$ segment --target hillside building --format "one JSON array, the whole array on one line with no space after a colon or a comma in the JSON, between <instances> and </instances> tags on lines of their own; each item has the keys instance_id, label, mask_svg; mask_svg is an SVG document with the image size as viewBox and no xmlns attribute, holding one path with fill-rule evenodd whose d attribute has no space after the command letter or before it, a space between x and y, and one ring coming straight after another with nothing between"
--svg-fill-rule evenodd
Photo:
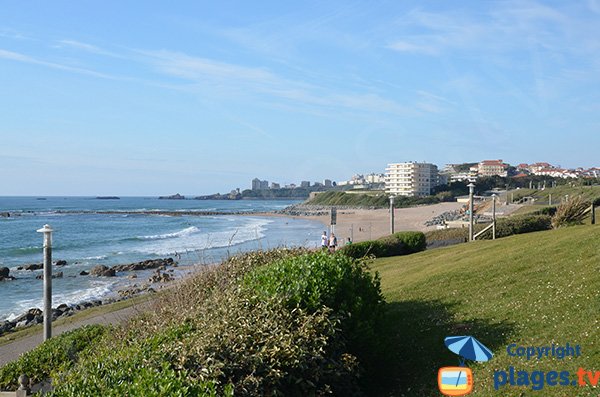
<instances>
[{"instance_id":1,"label":"hillside building","mask_svg":"<svg viewBox=\"0 0 600 397\"><path fill-rule=\"evenodd\" d=\"M479 163L477 167L477 173L479 177L489 177L494 176L507 177L508 173L508 165L502 162L502 160L484 160Z\"/></svg>"},{"instance_id":2,"label":"hillside building","mask_svg":"<svg viewBox=\"0 0 600 397\"><path fill-rule=\"evenodd\" d=\"M438 170L436 165L429 163L406 162L404 163L396 163L388 164L386 171L386 178L385 187L386 193L393 195L410 196L427 196L431 194L433 188L439 184L438 179Z\"/></svg>"}]
</instances>

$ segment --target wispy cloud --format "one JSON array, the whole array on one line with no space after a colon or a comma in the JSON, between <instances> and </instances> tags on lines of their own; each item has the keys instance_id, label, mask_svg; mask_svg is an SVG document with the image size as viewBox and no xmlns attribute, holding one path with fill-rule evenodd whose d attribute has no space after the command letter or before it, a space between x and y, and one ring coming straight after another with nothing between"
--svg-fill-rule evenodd
<instances>
[{"instance_id":1,"label":"wispy cloud","mask_svg":"<svg viewBox=\"0 0 600 397\"><path fill-rule=\"evenodd\" d=\"M430 12L415 9L407 13L398 24L403 37L388 42L387 48L402 52L411 52L429 55L436 55L451 51L475 51L479 53L504 52L522 49L529 50L532 44L546 49L569 50L565 46L565 41L571 41L578 30L572 17L550 6L532 1L508 1L481 13L447 12L442 13ZM591 2L590 7L594 7L595 2Z\"/></svg>"},{"instance_id":2,"label":"wispy cloud","mask_svg":"<svg viewBox=\"0 0 600 397\"><path fill-rule=\"evenodd\" d=\"M58 40L56 47L59 48L65 48L65 47L83 51L90 53L117 58L126 58L121 55L114 52L109 51L94 45L75 40L66 39L64 40Z\"/></svg>"},{"instance_id":3,"label":"wispy cloud","mask_svg":"<svg viewBox=\"0 0 600 397\"><path fill-rule=\"evenodd\" d=\"M203 89L209 86L215 88L226 94L259 95L266 95L310 106L325 106L335 108L343 108L361 111L406 114L412 110L394 101L370 92L363 93L349 92L343 93L333 92L323 86L284 78L273 72L264 68L242 66L200 57L195 57L184 54L162 50L163 51L145 51L141 52L149 57L159 71L168 75L188 80L198 89Z\"/></svg>"},{"instance_id":4,"label":"wispy cloud","mask_svg":"<svg viewBox=\"0 0 600 397\"><path fill-rule=\"evenodd\" d=\"M414 111L392 100L371 92L348 92L342 93L317 84L286 79L267 69L263 68L242 66L163 50L164 51L146 51L142 52L152 60L156 68L161 72L174 77L188 80L197 89L201 90L210 87L218 89L222 93L228 94L255 95L264 95L299 103L309 106L324 106L332 108L344 108L349 110L401 114L405 115Z\"/></svg>"},{"instance_id":5,"label":"wispy cloud","mask_svg":"<svg viewBox=\"0 0 600 397\"><path fill-rule=\"evenodd\" d=\"M1 28L0 31L0 37L2 37L17 40L32 40L32 38L25 34L20 32L13 29L5 28Z\"/></svg>"},{"instance_id":6,"label":"wispy cloud","mask_svg":"<svg viewBox=\"0 0 600 397\"><path fill-rule=\"evenodd\" d=\"M113 76L87 69L51 62L41 60L16 52L0 49L0 58L18 62L26 63L44 66L55 69L82 74L99 78L108 79L117 79Z\"/></svg>"}]
</instances>

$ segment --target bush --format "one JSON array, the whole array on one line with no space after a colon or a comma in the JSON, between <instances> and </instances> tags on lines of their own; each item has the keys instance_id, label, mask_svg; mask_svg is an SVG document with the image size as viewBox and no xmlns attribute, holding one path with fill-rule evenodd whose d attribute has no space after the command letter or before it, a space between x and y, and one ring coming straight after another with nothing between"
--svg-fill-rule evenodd
<instances>
[{"instance_id":1,"label":"bush","mask_svg":"<svg viewBox=\"0 0 600 397\"><path fill-rule=\"evenodd\" d=\"M349 257L357 259L366 257L371 256L380 256L380 253L384 250L382 241L371 240L357 243L353 243L345 246L337 251Z\"/></svg>"},{"instance_id":2,"label":"bush","mask_svg":"<svg viewBox=\"0 0 600 397\"><path fill-rule=\"evenodd\" d=\"M452 228L433 230L429 231L425 233L427 243L430 244L440 241L454 241L467 242L469 235L469 230L467 226L462 228Z\"/></svg>"},{"instance_id":3,"label":"bush","mask_svg":"<svg viewBox=\"0 0 600 397\"><path fill-rule=\"evenodd\" d=\"M94 347L100 337L105 334L107 327L96 325L88 325L55 337L48 340L33 350L26 353L16 361L11 362L0 368L0 389L7 390L15 390L19 387L18 379L20 375L25 374L34 382L38 383L70 368L76 363L79 357Z\"/></svg>"},{"instance_id":4,"label":"bush","mask_svg":"<svg viewBox=\"0 0 600 397\"><path fill-rule=\"evenodd\" d=\"M554 216L557 210L557 207L553 206L547 206L532 212L531 211L530 215L545 215Z\"/></svg>"},{"instance_id":5,"label":"bush","mask_svg":"<svg viewBox=\"0 0 600 397\"><path fill-rule=\"evenodd\" d=\"M516 234L520 234L551 229L551 217L547 215L534 215L529 214L525 215L517 215L505 218L497 218L496 233L497 238L505 237ZM431 245L435 245L435 243L447 241L451 243L468 242L469 234L468 226L463 228L453 228L430 231L426 233L427 244ZM488 230L482 235L477 239L492 239L492 231ZM488 225L483 224L474 224L474 235Z\"/></svg>"},{"instance_id":6,"label":"bush","mask_svg":"<svg viewBox=\"0 0 600 397\"><path fill-rule=\"evenodd\" d=\"M518 215L499 219L498 218L496 228L496 237L500 238L518 234L528 233L532 232L548 230L552 229L551 221L551 217L547 215ZM492 239L492 231L488 230L478 238L481 239Z\"/></svg>"},{"instance_id":7,"label":"bush","mask_svg":"<svg viewBox=\"0 0 600 397\"><path fill-rule=\"evenodd\" d=\"M402 232L396 233L393 235L402 243L404 252L402 253L407 254L414 253L422 251L426 249L426 238L423 232L419 232L410 231L406 232Z\"/></svg>"},{"instance_id":8,"label":"bush","mask_svg":"<svg viewBox=\"0 0 600 397\"><path fill-rule=\"evenodd\" d=\"M347 256L357 259L372 255L376 257L387 257L392 256L405 255L425 250L427 244L425 235L421 232L401 232L383 237L377 240L350 244L339 250Z\"/></svg>"},{"instance_id":9,"label":"bush","mask_svg":"<svg viewBox=\"0 0 600 397\"><path fill-rule=\"evenodd\" d=\"M353 327L362 322L371 322L379 313L383 297L381 293L378 275L369 273L364 262L355 260L345 255L333 255L323 252L310 254L284 259L250 273L244 278L244 285L249 288L261 298L272 296L281 296L286 306L292 310L297 307L313 312L320 309L324 306L332 309L334 314L339 316Z\"/></svg>"},{"instance_id":10,"label":"bush","mask_svg":"<svg viewBox=\"0 0 600 397\"><path fill-rule=\"evenodd\" d=\"M567 226L582 224L585 219L588 215L588 210L591 206L591 202L583 199L581 196L577 196L558 206L557 210L552 219L552 227L557 228Z\"/></svg>"}]
</instances>

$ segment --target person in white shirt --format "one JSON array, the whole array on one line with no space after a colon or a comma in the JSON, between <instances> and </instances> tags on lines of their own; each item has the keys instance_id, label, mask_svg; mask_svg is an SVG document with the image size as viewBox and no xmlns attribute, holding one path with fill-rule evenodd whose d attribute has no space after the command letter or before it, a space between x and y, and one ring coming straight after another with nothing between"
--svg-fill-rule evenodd
<instances>
[{"instance_id":1,"label":"person in white shirt","mask_svg":"<svg viewBox=\"0 0 600 397\"><path fill-rule=\"evenodd\" d=\"M329 245L329 239L326 231L324 231L322 236L321 237L321 247L322 249L326 249Z\"/></svg>"}]
</instances>

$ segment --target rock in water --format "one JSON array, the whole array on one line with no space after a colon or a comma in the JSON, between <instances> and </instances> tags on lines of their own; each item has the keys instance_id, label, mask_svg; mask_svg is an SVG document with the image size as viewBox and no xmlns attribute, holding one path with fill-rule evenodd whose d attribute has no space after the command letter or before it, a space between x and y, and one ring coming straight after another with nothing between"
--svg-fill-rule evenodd
<instances>
[{"instance_id":1,"label":"rock in water","mask_svg":"<svg viewBox=\"0 0 600 397\"><path fill-rule=\"evenodd\" d=\"M102 265L99 265L94 267L90 270L90 274L94 276L114 277L116 274L115 270L106 266Z\"/></svg>"}]
</instances>

